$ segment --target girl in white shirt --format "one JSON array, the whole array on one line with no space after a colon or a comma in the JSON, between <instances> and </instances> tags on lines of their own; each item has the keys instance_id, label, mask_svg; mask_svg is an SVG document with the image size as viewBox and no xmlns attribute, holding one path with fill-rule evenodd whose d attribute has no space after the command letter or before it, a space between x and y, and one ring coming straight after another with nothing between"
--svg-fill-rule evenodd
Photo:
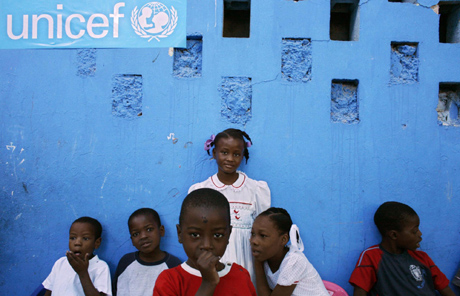
<instances>
[{"instance_id":1,"label":"girl in white shirt","mask_svg":"<svg viewBox=\"0 0 460 296\"><path fill-rule=\"evenodd\" d=\"M299 233L298 228L292 221L290 216L287 211L281 208L270 208L258 216L255 220L253 224L250 241L253 255L255 259L254 263L255 267L257 292L259 296L282 296L286 295L319 296L329 296L329 295L318 273L302 252L304 248ZM290 240L291 244L287 246Z\"/></svg>"},{"instance_id":2,"label":"girl in white shirt","mask_svg":"<svg viewBox=\"0 0 460 296\"><path fill-rule=\"evenodd\" d=\"M248 270L254 282L255 280L253 261L249 240L251 233L251 228L255 218L260 213L270 207L271 200L269 187L266 182L250 179L247 175L242 172L237 170L243 159L249 160L249 153L248 148L252 146L252 141L247 133L238 129L228 129L221 132L207 140L204 147L208 154L212 151L213 158L216 160L218 168L217 173L200 183L195 184L190 187L189 193L197 189L204 188L211 188L220 192L226 197L230 204L232 231L227 248L220 262L234 262L241 265Z\"/></svg>"}]
</instances>

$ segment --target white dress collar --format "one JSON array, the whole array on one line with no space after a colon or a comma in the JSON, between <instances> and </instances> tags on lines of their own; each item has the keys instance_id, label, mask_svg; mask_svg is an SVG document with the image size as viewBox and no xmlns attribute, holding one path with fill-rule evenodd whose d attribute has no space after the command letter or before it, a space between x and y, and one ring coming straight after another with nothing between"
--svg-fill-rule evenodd
<instances>
[{"instance_id":1,"label":"white dress collar","mask_svg":"<svg viewBox=\"0 0 460 296\"><path fill-rule=\"evenodd\" d=\"M232 184L231 185L227 185L221 182L218 177L217 174L217 173L212 176L211 175L211 180L214 186L218 189L223 189L227 187L231 187L235 190L241 190L241 189L245 183L245 182L247 178L246 174L240 171L236 171L239 175L237 180Z\"/></svg>"}]
</instances>

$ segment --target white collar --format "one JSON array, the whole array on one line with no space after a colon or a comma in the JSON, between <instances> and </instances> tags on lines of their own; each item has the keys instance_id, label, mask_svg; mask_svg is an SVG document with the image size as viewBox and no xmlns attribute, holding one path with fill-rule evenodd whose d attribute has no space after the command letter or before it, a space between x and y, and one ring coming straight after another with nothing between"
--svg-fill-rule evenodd
<instances>
[{"instance_id":1,"label":"white collar","mask_svg":"<svg viewBox=\"0 0 460 296\"><path fill-rule=\"evenodd\" d=\"M217 174L217 173L212 176L211 175L211 180L215 187L219 188L217 189L222 189L228 187L226 186L230 186L234 188L235 189L240 189L244 184L247 178L246 174L240 171L237 171L238 175L238 179L232 184L231 185L227 185L221 182L218 177Z\"/></svg>"},{"instance_id":2,"label":"white collar","mask_svg":"<svg viewBox=\"0 0 460 296\"><path fill-rule=\"evenodd\" d=\"M200 277L201 277L201 275L200 271L188 265L187 262L183 262L181 265L182 268L187 272L195 276ZM233 264L231 263L226 263L228 264L224 264L224 269L218 272L219 277L222 277L228 274L230 271Z\"/></svg>"}]
</instances>

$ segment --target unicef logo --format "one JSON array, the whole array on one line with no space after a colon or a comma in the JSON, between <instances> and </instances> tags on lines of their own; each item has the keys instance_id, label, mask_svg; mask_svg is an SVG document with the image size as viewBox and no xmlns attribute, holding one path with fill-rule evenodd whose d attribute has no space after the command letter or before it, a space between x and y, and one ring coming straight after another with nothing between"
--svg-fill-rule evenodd
<instances>
[{"instance_id":1,"label":"unicef logo","mask_svg":"<svg viewBox=\"0 0 460 296\"><path fill-rule=\"evenodd\" d=\"M132 26L136 34L143 38L149 38L149 43L153 38L160 42L160 38L165 38L172 34L177 24L178 17L177 16L177 11L172 5L170 10L163 4L159 2L151 2L146 4L138 10L136 6L132 12L131 21Z\"/></svg>"}]
</instances>

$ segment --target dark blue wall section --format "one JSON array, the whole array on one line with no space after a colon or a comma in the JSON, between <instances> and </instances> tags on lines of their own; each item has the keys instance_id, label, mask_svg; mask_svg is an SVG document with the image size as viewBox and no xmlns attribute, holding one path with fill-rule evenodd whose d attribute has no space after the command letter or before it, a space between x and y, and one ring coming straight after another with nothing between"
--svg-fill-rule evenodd
<instances>
[{"instance_id":1,"label":"dark blue wall section","mask_svg":"<svg viewBox=\"0 0 460 296\"><path fill-rule=\"evenodd\" d=\"M159 212L166 229L161 247L185 260L185 255L177 239L175 228L181 203L190 185L203 180L217 171L215 162L202 148L209 136L229 127L245 129L253 140L249 161L240 168L253 178L267 181L272 191L272 205L286 208L300 228L307 256L324 279L339 284L351 293L353 289L347 282L361 251L381 240L372 219L376 208L385 201L395 200L410 204L420 215L423 235L421 249L427 252L448 277L452 278L460 263L460 130L458 117L460 74L460 43L440 43L437 1L420 0L415 4L377 0L363 1L350 12L350 41L330 41L331 1L283 0L251 1L249 38L223 38L223 1L188 0L187 33L190 37L186 49L82 49L0 50L0 192L2 209L0 219L0 295L28 295L46 278L54 262L68 249L68 229L74 219L86 215L99 219L104 227L102 246L96 253L108 262L113 272L121 256L133 250L127 227L128 216L139 207L153 207ZM340 30L343 19L337 10L334 30Z\"/></svg>"}]
</instances>

